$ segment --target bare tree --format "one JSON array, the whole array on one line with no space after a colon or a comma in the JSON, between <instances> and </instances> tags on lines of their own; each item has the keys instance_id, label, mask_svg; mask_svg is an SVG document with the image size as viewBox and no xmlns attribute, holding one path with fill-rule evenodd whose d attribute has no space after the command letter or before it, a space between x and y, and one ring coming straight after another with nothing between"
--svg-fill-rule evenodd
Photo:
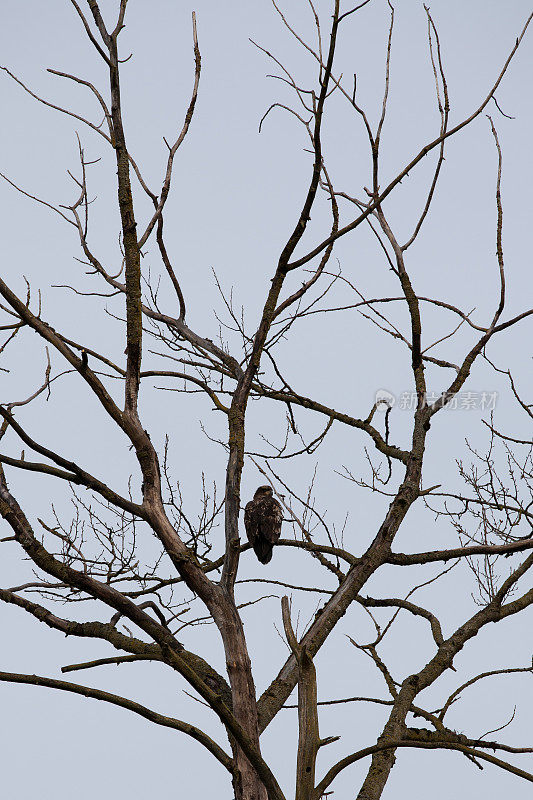
<instances>
[{"instance_id":1,"label":"bare tree","mask_svg":"<svg viewBox=\"0 0 533 800\"><path fill-rule=\"evenodd\" d=\"M91 91L104 116L101 125L43 98L4 66L5 73L36 100L74 119L115 152L121 264L115 271L91 243L90 160L79 137L79 166L71 175L78 195L71 204L55 205L4 174L5 181L73 226L93 288L72 281L70 291L108 299L117 323L117 340L103 353L93 341L76 341L29 287L21 294L1 278L3 354L23 336L46 351L46 369L27 397L12 397L1 405L0 512L5 522L4 546L17 548L34 577L0 592L0 599L59 632L95 641L94 660L61 667L65 673L140 661L160 661L213 712L230 745L216 741L199 727L104 690L51 677L0 671L0 680L48 687L112 703L196 740L226 769L237 800L281 800L287 796L261 752L260 735L287 708L298 708L296 800L317 800L331 793L335 778L350 765L369 757L370 765L356 796L362 800L381 798L400 748L455 750L480 768L487 762L530 782L533 775L510 759L533 751L474 733L456 733L447 722L448 710L471 685L495 675L533 672L531 664L479 671L447 691L443 676L453 681L454 659L486 627L529 609L533 592L524 588L533 563L533 446L527 435L501 430L493 416L484 420L488 449L471 444L458 466L463 488L426 485L423 468L435 418L455 424L448 410L464 400L474 363L482 362L505 382L527 424L533 413L513 374L492 361L489 347L502 331L529 323L533 308L508 317L502 238L502 153L495 121L488 116L494 151L496 269L500 284L489 318L474 322L473 313L440 297L421 296L410 271L409 252L426 222L444 164L447 142L488 112L501 113L496 94L533 18L529 16L483 100L464 118L452 123L448 87L437 28L427 6L427 42L441 127L386 183L381 176L382 137L386 120L395 11L390 5L384 88L377 124L359 103L355 75L352 83L336 69L336 48L370 0L350 8L335 0L307 8L316 23L316 41L307 41L273 0L280 22L316 66L303 83L262 43L257 44L294 102L275 102L265 114L287 111L304 130L312 162L299 209L270 275L256 282L262 308L260 318L249 325L220 280L223 318L218 341L189 321L179 270L166 244L164 225L174 166L193 119L200 87L201 59L196 19L192 14L193 86L182 127L168 147L163 181L154 192L127 143L121 95L119 39L125 24L127 0L121 0L112 23L103 17L98 2L70 3L108 75L107 89L77 75L48 70ZM408 428L402 430L391 395L385 392L357 416L328 402L300 392L282 365L284 347L300 324L314 324L353 309L409 353L413 399ZM190 392L210 404L224 422L216 438L226 457L225 490L217 493L202 476L201 512L195 517L173 474L188 469L188 457L148 430L149 413L139 409L139 391L148 392L155 382L176 393L176 414ZM58 403L75 381L93 398L136 455L135 476L125 475L123 492L85 468L82 449L76 458L33 422L28 412L46 398ZM241 526L241 485L244 466L272 486L284 509L284 533L275 546L273 564L290 547L322 569L324 585L260 577ZM340 428L366 456L367 476L342 468L357 504L361 491L369 490L384 507L382 516L355 536L352 521L321 511L314 478L306 495L295 488L297 471ZM358 696L318 700L316 658L343 617L348 622L351 646L368 657L384 682L386 697ZM241 608L260 601L262 584L296 595L275 605L271 619L282 624L289 655L257 699ZM344 104L368 136L371 185L347 189L329 167L323 129L331 103ZM319 750L340 737L320 737L320 707L365 702L386 708L387 716L379 736L357 751L343 740L343 755L324 770L316 769ZM392 277L398 289L379 297L365 298L353 273L343 274L333 260L336 243L369 228L383 256L385 288ZM466 604L459 625L444 625L435 611L413 602L412 594L465 566L471 570L477 605L472 613ZM408 237L400 238L386 202L426 158L433 159L432 176ZM386 644L406 614L425 621L432 644L419 647L420 668L399 679ZM74 513L69 519L57 503L36 512L18 482L24 470L69 491ZM227 675L182 642L201 624L214 624L223 648ZM427 549L404 553L393 547L396 536L416 505L427 528ZM263 452L249 446L250 401L280 409L278 428L261 429ZM369 580L398 569L410 588L403 596L376 595L361 594ZM306 592L318 600L312 618L298 631L294 606ZM165 283L143 268L143 256L150 241L156 242ZM457 546L434 547L430 530L445 522ZM374 629L371 641L365 641L366 626L354 619L354 609L364 609ZM236 601L235 586L240 580L257 593L244 603ZM420 695L431 687L441 692L442 702L430 709ZM444 334L423 334L426 320L444 320ZM226 546L217 552L216 527L223 520ZM330 227L320 233L310 214L323 222L327 205ZM99 643L111 645L120 654L102 658ZM125 344L125 360L111 355L116 342ZM420 578L423 565L436 565L430 577ZM440 391L430 395L427 372ZM242 559L253 572L238 572ZM297 705L288 701L297 687Z\"/></svg>"}]
</instances>

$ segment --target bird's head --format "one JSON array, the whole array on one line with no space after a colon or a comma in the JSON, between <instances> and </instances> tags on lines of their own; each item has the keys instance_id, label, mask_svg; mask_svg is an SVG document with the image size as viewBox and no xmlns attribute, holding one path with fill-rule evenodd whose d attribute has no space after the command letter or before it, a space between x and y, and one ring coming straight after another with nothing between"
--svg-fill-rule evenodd
<instances>
[{"instance_id":1,"label":"bird's head","mask_svg":"<svg viewBox=\"0 0 533 800\"><path fill-rule=\"evenodd\" d=\"M254 495L254 501L272 495L273 493L272 487L268 485L264 485L259 487L258 487Z\"/></svg>"}]
</instances>

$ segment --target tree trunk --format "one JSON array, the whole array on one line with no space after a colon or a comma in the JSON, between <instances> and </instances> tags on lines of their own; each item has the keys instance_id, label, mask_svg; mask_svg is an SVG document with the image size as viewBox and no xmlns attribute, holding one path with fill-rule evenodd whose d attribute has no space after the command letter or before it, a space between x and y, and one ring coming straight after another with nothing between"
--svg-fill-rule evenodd
<instances>
[{"instance_id":1,"label":"tree trunk","mask_svg":"<svg viewBox=\"0 0 533 800\"><path fill-rule=\"evenodd\" d=\"M260 752L256 694L243 626L232 597L227 596L226 601L221 606L216 622L221 634L225 652L228 676L232 694L232 703L234 716ZM268 800L267 792L253 767L236 742L230 737L231 744L236 766L236 773L233 781L235 800Z\"/></svg>"},{"instance_id":2,"label":"tree trunk","mask_svg":"<svg viewBox=\"0 0 533 800\"><path fill-rule=\"evenodd\" d=\"M395 702L389 718L377 743L381 744L400 740L405 729L405 720L414 698L419 690L419 675L413 675L405 680ZM395 750L391 748L373 754L371 765L362 787L356 800L380 800L382 793L395 762Z\"/></svg>"}]
</instances>

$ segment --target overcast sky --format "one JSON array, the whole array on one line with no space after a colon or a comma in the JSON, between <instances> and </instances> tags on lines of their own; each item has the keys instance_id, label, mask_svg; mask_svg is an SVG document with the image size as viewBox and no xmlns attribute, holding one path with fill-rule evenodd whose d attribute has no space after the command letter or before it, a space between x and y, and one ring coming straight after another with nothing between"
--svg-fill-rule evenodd
<instances>
[{"instance_id":1,"label":"overcast sky","mask_svg":"<svg viewBox=\"0 0 533 800\"><path fill-rule=\"evenodd\" d=\"M192 84L191 11L196 10L203 68L198 105L188 138L178 155L165 223L169 249L187 301L189 326L215 340L225 310L213 275L243 310L252 333L280 253L300 211L312 166L303 130L289 114L274 108L258 133L259 122L271 103L292 101L285 84L270 77L277 69L250 38L282 60L305 87L317 80L313 59L286 33L270 1L184 3L131 0L121 43L123 57L134 55L123 67L123 99L127 141L148 182L156 191L164 170L167 140L181 126ZM195 743L113 707L39 688L0 684L3 719L0 753L4 791L10 796L67 798L173 796L230 798L226 776ZM441 185L420 238L410 252L409 265L417 292L459 304L484 325L498 302L498 276L495 255L495 191L497 154L485 114L449 143ZM94 250L111 271L120 265L113 154L88 127L37 103L1 72L2 113L0 170L26 190L54 204L72 204L77 192L66 170L77 172L77 130L89 160L102 158L89 172ZM1 184L2 275L12 288L25 293L24 276L42 296L43 318L65 333L119 359L124 349L118 301L79 297L57 285L74 284L85 291L103 291L93 276L85 276L73 230L56 215ZM366 417L380 388L398 397L412 391L408 353L353 311L304 320L278 352L279 362L296 390L359 417ZM0 13L0 62L39 94L99 123L100 110L84 88L46 73L48 67L85 77L107 93L105 72L68 0L45 3L4 0ZM504 235L509 317L531 305L531 164L533 30L526 37L497 95L506 118L490 105L503 150ZM483 101L531 10L527 1L434 0L430 9L438 27L450 93L452 125L469 115ZM383 139L382 185L386 184L439 129L423 5L416 0L397 0L389 108ZM74 379L66 377L20 418L66 456L77 455L86 468L125 491L131 473L135 492L140 483L125 443ZM224 451L205 436L224 435L224 423L207 398L146 389L142 397L143 422L159 447L169 432L172 468L192 517L200 510L202 473L224 493ZM322 449L298 463L285 462L279 470L295 491L305 492L317 464L316 504L340 530L348 513L345 543L354 553L364 549L382 520L389 501L365 492L339 475L343 467L368 478L362 434L334 427ZM384 797L499 797L505 792L520 800L530 797L529 785L488 765L482 773L456 753L400 752ZM66 640L10 607L0 607L3 635L2 670L59 676L61 665L112 654L105 645ZM374 123L379 118L389 13L384 0L374 0L342 28L336 73L357 74L358 98ZM516 719L501 736L516 746L531 746L531 675L480 682L450 717L450 726L474 736L506 723L517 705ZM225 741L208 712L183 693L180 681L155 664L103 668L83 676L86 682L146 703L158 710L200 724ZM373 629L359 608L349 614L317 659L320 698L386 693L386 689L343 634L369 641ZM427 697L428 708L476 672L531 662L531 619L526 616L485 632L455 660L458 671ZM360 197L370 182L370 159L362 125L334 95L328 108L324 137L325 159L339 189ZM444 412L432 428L424 483L458 486L456 459L466 457L464 438L483 449L487 438L479 408ZM361 229L338 244L334 264L368 297L399 293L370 232ZM274 626L280 626L279 600L271 597L244 612L258 692L263 691L287 655ZM343 735L320 759L320 770L342 755L373 742L386 716L374 707L353 705L321 714L321 735ZM0 403L24 397L38 385L46 363L41 344L27 333L8 350L0 392ZM473 579L466 567L418 598L440 612L448 632L473 612ZM51 479L34 480L9 471L10 487L30 516L53 522L51 503L67 519L70 499ZM386 206L402 240L409 236L422 207L433 161L426 160L405 181ZM284 789L294 776L295 712L283 710L264 735L264 752ZM402 623L384 650L400 680L432 654L426 629L409 620ZM489 354L499 366L519 374L522 391L531 390L530 323L495 341ZM474 368L467 388L476 394L495 391L498 427L521 439L530 435L500 381L485 365ZM399 534L399 551L456 545L455 531L415 511ZM332 588L304 555L280 548L261 575ZM284 433L284 410L255 402L250 409L250 449L267 449L262 436L280 442ZM11 586L31 575L13 543L2 544L0 586ZM215 632L197 627L185 642L223 669L221 649ZM313 20L305 0L286 4L289 17L304 37L314 38ZM336 798L354 797L368 763L344 773L335 785ZM413 582L391 569L367 591L405 592ZM322 239L329 223L324 201L313 217L303 248ZM397 403L390 426L397 445L407 445L410 419ZM449 317L426 314L427 343L450 331ZM437 352L454 361L472 341L467 330ZM249 461L242 480L244 501L263 480ZM161 269L153 244L148 243L143 261L145 277ZM319 434L323 421L300 416L299 422L309 439ZM353 303L353 293L339 286L332 293L332 306ZM312 614L317 601L297 596L303 626ZM445 384L443 373L428 369L429 390L441 391ZM160 304L174 314L174 299L162 283ZM139 193L136 219L147 220L151 209ZM243 576L258 575L255 565L243 558ZM240 603L253 597L248 586L238 588ZM327 22L330 3L320 0L316 5ZM117 2L104 0L103 11L113 15ZM214 551L220 553L224 531L217 530ZM422 581L437 573L435 568L419 571ZM395 310L394 319L405 326L405 313ZM237 351L238 339L228 334L229 345Z\"/></svg>"}]
</instances>

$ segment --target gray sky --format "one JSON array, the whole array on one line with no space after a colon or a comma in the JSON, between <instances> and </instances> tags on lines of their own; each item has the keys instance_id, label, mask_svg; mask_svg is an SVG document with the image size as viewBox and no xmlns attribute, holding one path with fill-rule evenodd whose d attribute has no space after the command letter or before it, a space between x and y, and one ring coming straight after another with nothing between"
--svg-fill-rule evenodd
<instances>
[{"instance_id":1,"label":"gray sky","mask_svg":"<svg viewBox=\"0 0 533 800\"><path fill-rule=\"evenodd\" d=\"M275 66L248 41L250 37L285 63L306 87L315 79L314 61L287 35L270 3L130 1L121 53L134 56L122 69L128 145L153 188L161 181L168 139L182 122L193 80L190 13L196 9L203 68L198 107L189 135L178 156L165 224L169 248L187 300L189 325L203 335L215 339L223 306L212 273L243 307L251 331L259 315L279 253L299 213L311 168L303 131L284 111L272 110L258 135L258 122L271 103L291 99L283 83L267 78ZM0 684L3 719L0 760L5 793L22 797L80 797L142 798L175 791L176 796L230 798L225 776L195 744L113 707L39 688ZM496 306L498 285L495 245L496 150L484 115L450 142L440 188L422 235L410 252L409 265L417 291L475 310L474 318L482 324ZM36 103L1 72L2 113L0 170L29 192L54 203L71 203L77 193L65 170L77 171L77 129L88 158L103 158L90 172L93 247L110 269L120 264L113 158L102 140L83 126ZM117 357L124 349L116 302L81 297L50 285L74 284L87 291L102 289L84 273L73 231L54 214L1 185L3 276L13 288L23 292L23 275L43 294L43 318L63 332ZM355 312L303 320L279 352L280 363L298 391L365 418L377 389L412 391L408 355ZM87 78L105 89L105 74L69 2L37 3L3 0L1 13L1 62L40 94L100 123L100 113L89 93L44 71L47 66ZM532 8L526 1L434 0L430 7L439 30L450 92L452 124L472 112L486 95ZM531 305L531 136L533 116L528 82L533 70L530 31L497 94L507 119L490 106L503 148L504 239L510 316ZM383 136L382 184L386 183L439 129L422 3L397 0L389 112ZM316 504L340 528L349 513L345 541L354 552L367 546L389 503L338 476L343 464L356 475L366 474L363 435L334 428L320 451L297 464L283 463L282 476L295 490L305 492L317 462ZM159 445L169 431L174 472L192 516L200 509L202 470L223 494L224 453L201 432L200 417L212 437L224 432L223 423L206 398L146 390L142 398L144 422ZM69 377L57 380L51 400L39 402L20 418L66 455L79 453L85 467L124 489L135 465L123 441ZM529 785L488 765L482 773L456 753L400 752L384 797L500 797L505 791L518 800L531 796ZM0 669L58 676L61 665L112 653L102 645L66 640L13 609L0 607L5 642ZM475 736L506 722L517 704L517 718L501 738L520 747L530 745L531 675L480 682L450 716L449 725ZM336 73L358 74L358 98L375 123L380 110L388 19L386 2L374 0L344 27ZM111 690L205 727L225 741L206 710L182 693L180 681L156 665L135 664L86 674L87 684ZM385 693L385 688L343 634L371 639L372 628L360 609L352 609L317 659L320 698ZM523 617L486 631L456 659L457 673L439 684L425 704L429 707L474 673L507 665L522 666L531 660L531 621ZM360 122L333 96L325 129L325 157L338 188L360 196L369 179L369 153ZM455 459L465 457L464 437L481 447L487 442L479 411L444 412L432 428L424 483L458 486ZM391 274L367 229L342 240L334 252L344 272L367 297L398 293ZM321 734L343 736L321 754L320 770L344 754L373 742L385 717L375 707L352 705L321 713ZM273 625L280 626L279 600L268 598L244 612L259 693L285 660L286 650ZM46 365L40 344L28 334L13 346L5 363L13 371L2 379L1 402L31 393ZM464 568L418 598L440 612L448 632L474 611L472 575ZM13 491L33 519L53 520L50 504L67 517L70 499L53 481L9 474ZM405 619L384 649L399 679L421 665L432 653L424 626ZM403 239L408 238L422 206L433 162L428 159L409 176L386 206ZM285 789L294 773L295 712L283 710L264 736L264 752ZM404 551L456 545L455 531L416 510L407 520L395 547ZM529 345L531 325L504 334L489 351L496 363L521 375L521 389L531 388ZM501 382L484 366L475 367L467 389L499 392L496 421L510 435L529 436ZM307 557L280 549L261 575L330 587ZM261 402L250 407L250 448L266 448L260 436L283 437L283 411ZM9 587L30 574L12 544L3 544L0 585ZM222 669L223 659L215 632L197 627L183 639ZM337 798L353 797L369 764L347 770L334 786ZM313 37L313 21L305 1L289 5L290 19L304 36ZM408 590L405 576L392 569L367 592ZM397 408L390 417L394 440L404 445L411 421L407 412ZM322 238L328 222L325 202L313 218L303 248ZM426 314L427 342L449 332L449 318ZM437 352L452 361L472 342L467 331ZM247 462L243 486L244 500L262 479ZM146 246L144 273L160 271L154 245ZM314 612L315 600L296 597L303 625ZM301 429L313 439L323 422L300 416ZM443 389L443 375L428 369L430 390ZM353 302L341 287L332 293L332 306ZM137 219L146 220L151 210L139 194ZM242 576L258 575L255 565L243 559ZM173 313L172 299L164 287L161 298ZM327 20L329 3L322 0L316 4ZM421 581L437 573L435 568L420 571ZM405 326L405 313L397 310L393 318ZM215 551L220 553L223 531L218 530ZM117 3L107 0L102 9L112 12ZM253 597L243 585L238 599Z\"/></svg>"}]
</instances>

